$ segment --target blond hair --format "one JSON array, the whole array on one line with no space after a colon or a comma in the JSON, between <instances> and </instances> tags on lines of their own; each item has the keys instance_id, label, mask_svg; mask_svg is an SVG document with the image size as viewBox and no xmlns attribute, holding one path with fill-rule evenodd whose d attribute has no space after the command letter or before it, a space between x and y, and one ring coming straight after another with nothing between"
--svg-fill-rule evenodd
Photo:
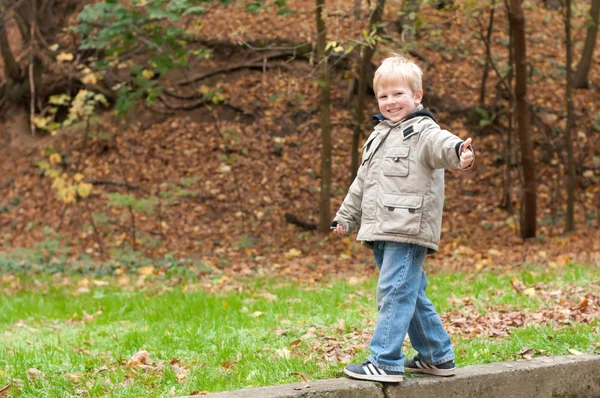
<instances>
[{"instance_id":1,"label":"blond hair","mask_svg":"<svg viewBox=\"0 0 600 398\"><path fill-rule=\"evenodd\" d=\"M390 57L386 58L381 64L375 73L373 84L373 88L376 93L380 87L384 87L401 82L406 83L414 93L422 89L422 71L416 63L400 53L392 53Z\"/></svg>"}]
</instances>

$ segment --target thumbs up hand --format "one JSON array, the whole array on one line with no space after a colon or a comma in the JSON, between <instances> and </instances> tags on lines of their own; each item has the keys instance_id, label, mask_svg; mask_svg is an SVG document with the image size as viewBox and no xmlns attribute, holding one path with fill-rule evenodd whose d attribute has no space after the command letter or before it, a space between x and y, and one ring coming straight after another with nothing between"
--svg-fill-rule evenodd
<instances>
[{"instance_id":1,"label":"thumbs up hand","mask_svg":"<svg viewBox=\"0 0 600 398\"><path fill-rule=\"evenodd\" d=\"M464 169L468 168L473 163L474 157L471 146L472 139L468 138L462 145L460 149L460 166L463 170Z\"/></svg>"}]
</instances>

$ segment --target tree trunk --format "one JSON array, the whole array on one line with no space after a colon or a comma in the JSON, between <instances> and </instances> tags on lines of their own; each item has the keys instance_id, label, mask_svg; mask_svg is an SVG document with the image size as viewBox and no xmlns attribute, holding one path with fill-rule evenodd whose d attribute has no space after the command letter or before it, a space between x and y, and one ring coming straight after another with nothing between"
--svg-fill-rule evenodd
<instances>
[{"instance_id":1,"label":"tree trunk","mask_svg":"<svg viewBox=\"0 0 600 398\"><path fill-rule=\"evenodd\" d=\"M0 19L0 54L4 62L5 74L11 82L19 82L22 78L22 71L20 67L13 54L9 44L6 28L5 18Z\"/></svg>"},{"instance_id":2,"label":"tree trunk","mask_svg":"<svg viewBox=\"0 0 600 398\"><path fill-rule=\"evenodd\" d=\"M512 212L514 209L512 201L513 181L512 177L513 161L513 145L512 141L514 133L513 131L514 105L514 96L509 94L509 99L508 97L509 104L507 114L508 126L507 130L505 156L506 160L504 170L504 190L502 198L501 206L508 211ZM513 33L509 23L509 36L508 57L509 61L508 64L512 66L514 63L514 56ZM510 67L506 78L508 87L513 87L514 68ZM510 11L508 0L505 0L505 8L508 13Z\"/></svg>"},{"instance_id":3,"label":"tree trunk","mask_svg":"<svg viewBox=\"0 0 600 398\"><path fill-rule=\"evenodd\" d=\"M521 3L522 0L510 0L510 23L514 37L513 42L515 49L515 70L516 74L515 89L517 129L520 143L521 157L521 164L523 171L523 179L522 183L523 195L521 207L522 211L521 221L521 235L523 239L536 237L536 184L535 165L532 141L528 128L529 118L528 114L529 110L527 100L527 64L525 30L525 21Z\"/></svg>"},{"instance_id":4,"label":"tree trunk","mask_svg":"<svg viewBox=\"0 0 600 398\"><path fill-rule=\"evenodd\" d=\"M325 0L316 0L317 51L317 59L319 63L320 87L320 115L319 115L321 131L321 183L319 209L320 208L319 230L323 232L328 232L331 220L330 202L332 173L331 172L331 154L332 150L331 135L330 108L330 92L327 55L325 50L326 46L326 29L323 14L325 11Z\"/></svg>"},{"instance_id":5,"label":"tree trunk","mask_svg":"<svg viewBox=\"0 0 600 398\"><path fill-rule=\"evenodd\" d=\"M489 75L490 65L492 61L491 48L491 36L493 31L493 27L495 8L495 0L492 0L490 7L490 11L489 22L486 34L484 38L484 42L486 50L486 55L480 91L479 107L484 108L485 106L486 83Z\"/></svg>"},{"instance_id":6,"label":"tree trunk","mask_svg":"<svg viewBox=\"0 0 600 398\"><path fill-rule=\"evenodd\" d=\"M566 45L566 100L567 120L565 133L564 135L568 158L567 162L568 172L568 178L567 189L568 193L566 219L565 231L568 232L574 231L575 227L574 222L574 207L576 183L575 162L573 150L572 132L574 123L574 110L572 94L572 83L573 79L572 66L571 16L571 0L566 0L565 5L565 23Z\"/></svg>"},{"instance_id":7,"label":"tree trunk","mask_svg":"<svg viewBox=\"0 0 600 398\"><path fill-rule=\"evenodd\" d=\"M361 6L362 0L354 0L354 19L357 21L359 21L361 16Z\"/></svg>"},{"instance_id":8,"label":"tree trunk","mask_svg":"<svg viewBox=\"0 0 600 398\"><path fill-rule=\"evenodd\" d=\"M600 8L600 0L592 0L590 11L590 18L583 50L581 58L576 70L573 83L574 88L589 88L588 78L594 51L599 22Z\"/></svg>"},{"instance_id":9,"label":"tree trunk","mask_svg":"<svg viewBox=\"0 0 600 398\"><path fill-rule=\"evenodd\" d=\"M397 30L401 35L403 40L407 42L413 41L417 33L416 29L416 24L420 7L420 0L403 0L400 14L395 22Z\"/></svg>"},{"instance_id":10,"label":"tree trunk","mask_svg":"<svg viewBox=\"0 0 600 398\"><path fill-rule=\"evenodd\" d=\"M359 165L359 159L358 150L360 138L365 128L365 112L366 108L365 101L366 93L368 85L368 71L371 63L375 48L365 44L362 48L362 53L359 76L359 81L357 102L355 115L356 121L355 129L353 133L351 155L351 182L355 179ZM378 26L382 20L383 12L385 5L385 0L377 0L375 8L372 13L369 20L369 26L371 30L377 25L377 35L383 30Z\"/></svg>"},{"instance_id":11,"label":"tree trunk","mask_svg":"<svg viewBox=\"0 0 600 398\"><path fill-rule=\"evenodd\" d=\"M46 82L41 81L44 70L44 66L41 60L40 53L46 50L47 43L54 43L56 33L60 32L69 13L71 6L79 2L75 0L0 0L5 9L10 9L11 13L4 13L0 21L0 53L5 65L5 72L7 82L5 90L7 100L11 105L19 107L26 106L28 112L31 112L31 101L36 97L43 99L48 92ZM22 48L31 51L27 60L30 64L23 68L17 63L13 53L21 49L11 49L8 40L6 21L12 19L19 31L11 31L12 34L17 34L21 36Z\"/></svg>"}]
</instances>

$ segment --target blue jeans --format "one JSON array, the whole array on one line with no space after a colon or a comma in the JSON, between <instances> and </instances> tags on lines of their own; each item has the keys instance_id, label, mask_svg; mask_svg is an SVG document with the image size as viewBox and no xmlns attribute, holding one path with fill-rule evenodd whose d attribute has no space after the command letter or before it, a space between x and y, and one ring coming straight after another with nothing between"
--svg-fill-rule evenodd
<instances>
[{"instance_id":1,"label":"blue jeans","mask_svg":"<svg viewBox=\"0 0 600 398\"><path fill-rule=\"evenodd\" d=\"M427 280L422 267L427 251L425 247L413 244L377 241L374 245L374 255L376 264L380 271L377 289L377 305L379 313L377 323L369 347L372 353L368 358L371 363L384 370L403 371L405 357L401 350L407 332L413 347L422 361L435 365L455 359L450 339L432 303L425 295Z\"/></svg>"}]
</instances>

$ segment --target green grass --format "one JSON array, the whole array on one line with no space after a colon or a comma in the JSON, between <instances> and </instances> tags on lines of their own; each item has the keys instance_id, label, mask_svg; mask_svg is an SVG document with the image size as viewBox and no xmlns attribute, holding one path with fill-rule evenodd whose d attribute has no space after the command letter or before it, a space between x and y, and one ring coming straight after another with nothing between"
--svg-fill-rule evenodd
<instances>
[{"instance_id":1,"label":"green grass","mask_svg":"<svg viewBox=\"0 0 600 398\"><path fill-rule=\"evenodd\" d=\"M91 396L144 397L190 394L195 391L218 391L300 381L303 376L314 379L340 376L344 363L363 359L367 354L365 349L377 316L374 301L375 278L355 285L339 280L311 285L275 280L251 280L232 284L232 289L213 294L199 285L177 284L168 288L169 280L148 277L138 288L134 279L127 288L119 287L115 279L106 279L108 286L90 285L89 292L78 290L77 279L70 277L71 284L62 287L51 278L24 276L19 289L13 279L0 282L0 387L12 384L10 397L54 397L77 396L86 390ZM545 286L549 290L582 288L581 295L596 291L600 282L600 268L570 266L562 269L546 271L533 268L516 274L439 274L430 277L428 293L440 312L451 313L469 311L484 315L500 310L533 312L552 309L554 304L544 294ZM571 350L593 352L597 349L600 323L597 319L590 322L537 324L511 329L509 336L491 338L486 335L452 336L459 366L521 358L519 353L524 347L535 349L537 354L566 355ZM510 282L515 276L528 287L545 282L537 295L531 297L516 293ZM147 350L151 361L146 368L126 365L139 349ZM43 375L36 378L26 376L30 367L42 371ZM179 382L176 372L179 365L188 370ZM92 317L84 320L84 311ZM461 303L467 297L470 304Z\"/></svg>"}]
</instances>

